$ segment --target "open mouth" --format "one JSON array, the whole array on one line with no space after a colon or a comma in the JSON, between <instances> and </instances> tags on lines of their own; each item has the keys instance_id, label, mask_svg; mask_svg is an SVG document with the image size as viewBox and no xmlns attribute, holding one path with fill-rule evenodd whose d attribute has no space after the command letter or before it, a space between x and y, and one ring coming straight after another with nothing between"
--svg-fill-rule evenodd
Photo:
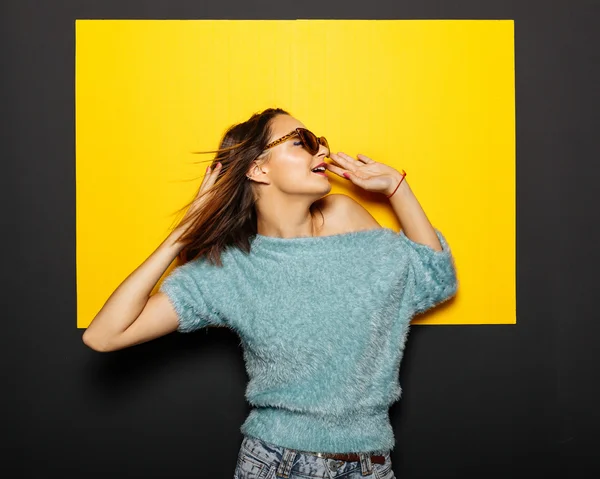
<instances>
[{"instance_id":1,"label":"open mouth","mask_svg":"<svg viewBox=\"0 0 600 479\"><path fill-rule=\"evenodd\" d=\"M322 176L328 176L325 174L326 168L326 167L324 163L321 164L311 170L313 173L318 174Z\"/></svg>"}]
</instances>

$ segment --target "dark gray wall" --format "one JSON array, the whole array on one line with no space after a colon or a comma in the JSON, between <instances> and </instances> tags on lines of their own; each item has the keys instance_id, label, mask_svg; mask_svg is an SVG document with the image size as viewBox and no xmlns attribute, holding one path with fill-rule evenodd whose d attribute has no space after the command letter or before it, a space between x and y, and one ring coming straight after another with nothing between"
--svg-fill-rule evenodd
<instances>
[{"instance_id":1,"label":"dark gray wall","mask_svg":"<svg viewBox=\"0 0 600 479\"><path fill-rule=\"evenodd\" d=\"M85 348L75 324L74 19L79 18L259 18L515 19L516 56L517 170L517 326L414 327L400 376L405 390L403 399L390 409L398 443L392 457L398 478L417 478L598 477L597 449L600 417L597 407L599 315L593 301L598 293L598 184L600 177L598 138L599 83L598 25L599 1L465 1L361 2L354 6L342 1L260 2L235 7L228 2L172 1L3 1L0 7L2 154L5 199L4 248L3 352L4 458L0 472L5 477L58 477L69 472L85 478L165 478L232 477L241 436L238 429L249 410L243 396L246 376L237 337L228 330L205 330L189 335L173 335L117 353L99 354Z\"/></svg>"}]
</instances>

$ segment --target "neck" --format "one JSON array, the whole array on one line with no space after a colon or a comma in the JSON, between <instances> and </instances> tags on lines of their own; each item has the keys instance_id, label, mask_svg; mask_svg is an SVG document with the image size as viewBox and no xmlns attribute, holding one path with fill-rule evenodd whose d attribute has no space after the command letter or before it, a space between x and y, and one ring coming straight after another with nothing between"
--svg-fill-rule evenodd
<instances>
[{"instance_id":1,"label":"neck","mask_svg":"<svg viewBox=\"0 0 600 479\"><path fill-rule=\"evenodd\" d=\"M257 232L262 235L267 236L285 238L289 238L311 236L317 236L317 231L316 222L310 207L305 201L294 204L279 202L271 202L269 208L265 209L257 209L258 214L257 225Z\"/></svg>"}]
</instances>

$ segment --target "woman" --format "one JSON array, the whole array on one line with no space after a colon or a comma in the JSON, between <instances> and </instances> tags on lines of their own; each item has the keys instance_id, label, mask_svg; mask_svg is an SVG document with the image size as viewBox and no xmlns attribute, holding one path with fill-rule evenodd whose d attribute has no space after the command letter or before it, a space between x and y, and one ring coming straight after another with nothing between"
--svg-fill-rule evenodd
<instances>
[{"instance_id":1,"label":"woman","mask_svg":"<svg viewBox=\"0 0 600 479\"><path fill-rule=\"evenodd\" d=\"M287 478L302 477L393 478L390 455L395 440L388 416L389 406L400 398L399 369L411 317L453 297L458 285L450 248L440 231L432 227L402 174L393 168L359 154L357 160L343 153L331 154L326 138L313 135L302 123L282 109L268 109L227 130L196 196L179 226L166 239L113 293L83 335L83 342L96 351L112 351L154 339L173 331L188 332L207 326L225 326L235 331L241 337L248 376L246 397L254 408L240 429L244 436L234 477ZM400 233L381 227L365 208L344 194L329 195L331 185L325 171L338 175L367 190L387 195L404 230ZM185 263L172 270L155 295L150 293L173 260L178 257Z\"/></svg>"}]
</instances>

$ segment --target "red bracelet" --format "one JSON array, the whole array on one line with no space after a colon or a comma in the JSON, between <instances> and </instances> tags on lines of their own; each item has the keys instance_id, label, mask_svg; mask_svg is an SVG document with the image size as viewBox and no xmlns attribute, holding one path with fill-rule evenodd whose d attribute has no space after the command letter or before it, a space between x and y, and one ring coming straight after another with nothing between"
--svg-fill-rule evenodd
<instances>
[{"instance_id":1,"label":"red bracelet","mask_svg":"<svg viewBox=\"0 0 600 479\"><path fill-rule=\"evenodd\" d=\"M403 175L402 174L402 178L395 189L393 193L386 197L389 199L392 195L393 196L396 191L404 179L405 175L406 177L406 173L403 169L402 171Z\"/></svg>"}]
</instances>

